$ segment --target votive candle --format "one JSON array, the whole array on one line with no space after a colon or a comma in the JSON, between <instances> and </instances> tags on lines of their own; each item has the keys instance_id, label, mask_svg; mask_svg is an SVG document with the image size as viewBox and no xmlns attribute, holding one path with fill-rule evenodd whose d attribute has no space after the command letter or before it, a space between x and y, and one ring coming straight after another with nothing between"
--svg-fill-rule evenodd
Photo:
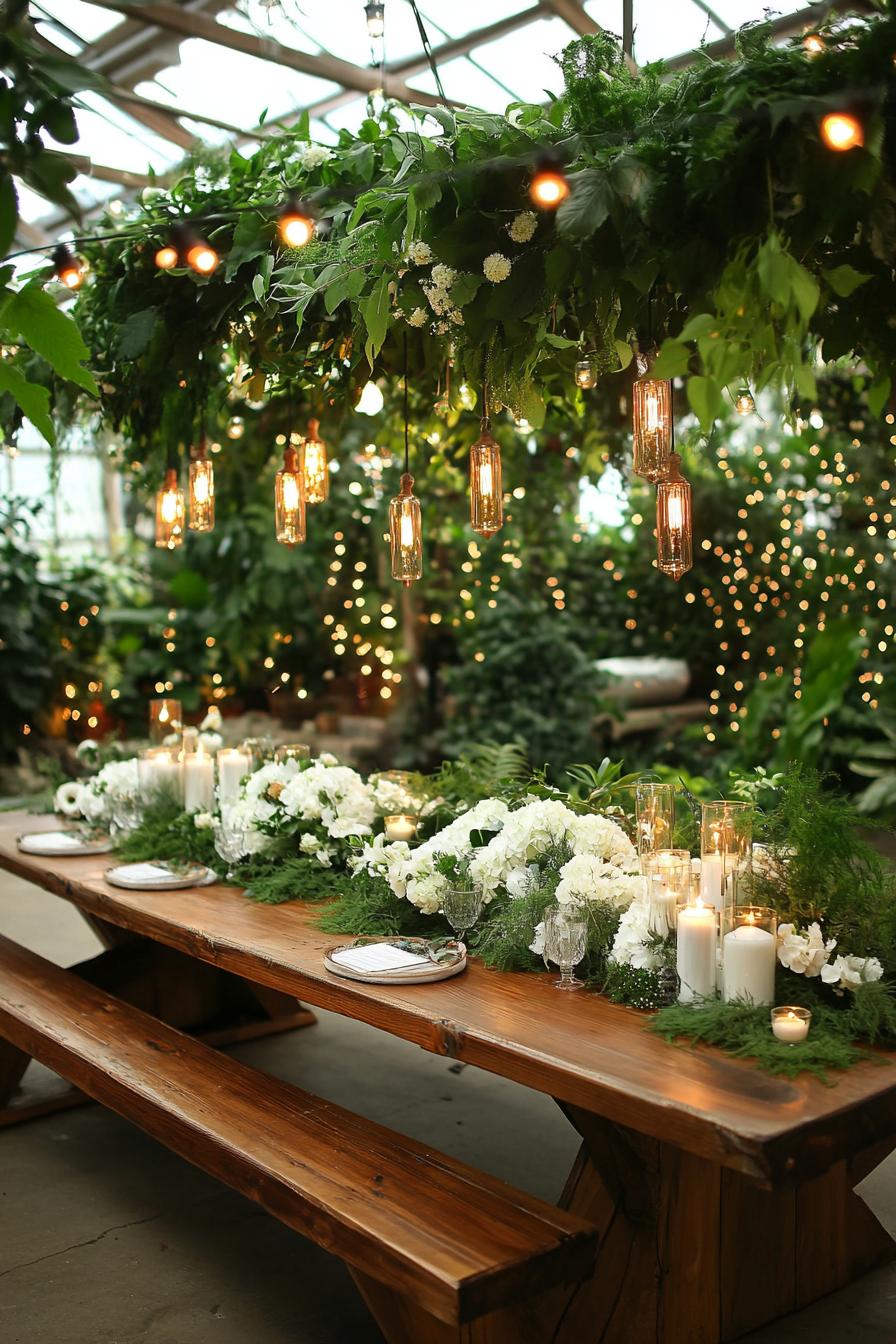
<instances>
[{"instance_id":1,"label":"votive candle","mask_svg":"<svg viewBox=\"0 0 896 1344\"><path fill-rule=\"evenodd\" d=\"M417 831L417 821L415 817L409 814L397 814L384 817L384 826L386 838L390 841L404 841L409 842L415 838Z\"/></svg>"},{"instance_id":2,"label":"votive candle","mask_svg":"<svg viewBox=\"0 0 896 1344\"><path fill-rule=\"evenodd\" d=\"M812 1015L809 1009L799 1006L782 1006L771 1009L771 1023L774 1036L780 1041L790 1044L800 1043L807 1038Z\"/></svg>"}]
</instances>

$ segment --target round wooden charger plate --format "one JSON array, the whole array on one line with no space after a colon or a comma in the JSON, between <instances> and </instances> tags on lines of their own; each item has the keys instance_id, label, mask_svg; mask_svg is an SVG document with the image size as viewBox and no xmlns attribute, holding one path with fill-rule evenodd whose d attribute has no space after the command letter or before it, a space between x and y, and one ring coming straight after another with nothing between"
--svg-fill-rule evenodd
<instances>
[{"instance_id":1,"label":"round wooden charger plate","mask_svg":"<svg viewBox=\"0 0 896 1344\"><path fill-rule=\"evenodd\" d=\"M324 964L330 972L340 977L364 983L396 985L431 983L454 977L466 969L466 946L459 941L456 945L457 951L453 960L440 965L434 964L416 969L370 972L357 971L332 960L333 954L376 943L407 946L418 940L421 944L425 941L406 938L371 937L355 939L348 943L336 945L326 950L324 956Z\"/></svg>"},{"instance_id":2,"label":"round wooden charger plate","mask_svg":"<svg viewBox=\"0 0 896 1344\"><path fill-rule=\"evenodd\" d=\"M21 834L16 837L18 849L22 852L47 857L67 857L110 853L114 845L109 837L102 837L92 841L84 839L80 843L61 847L54 846L52 840L47 841L47 837L72 834L73 832L61 829L57 830Z\"/></svg>"},{"instance_id":3,"label":"round wooden charger plate","mask_svg":"<svg viewBox=\"0 0 896 1344\"><path fill-rule=\"evenodd\" d=\"M209 885L217 881L217 875L210 869L202 865L194 865L187 871L180 873L171 872L166 876L160 864L159 880L131 878L126 870L144 866L140 864L129 864L108 868L104 874L105 880L112 885L128 890L147 891L169 891Z\"/></svg>"}]
</instances>

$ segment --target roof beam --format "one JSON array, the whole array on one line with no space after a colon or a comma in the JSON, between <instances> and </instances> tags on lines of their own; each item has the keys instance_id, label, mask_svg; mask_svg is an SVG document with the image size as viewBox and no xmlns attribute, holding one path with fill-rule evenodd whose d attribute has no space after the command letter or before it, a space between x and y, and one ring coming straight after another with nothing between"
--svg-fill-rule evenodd
<instances>
[{"instance_id":1,"label":"roof beam","mask_svg":"<svg viewBox=\"0 0 896 1344\"><path fill-rule=\"evenodd\" d=\"M68 153L61 155L54 151L48 151L55 156L64 158L75 167L79 174L135 190L141 190L146 187L164 185L168 179L161 175L152 176L119 169L96 163L88 157Z\"/></svg>"},{"instance_id":2,"label":"roof beam","mask_svg":"<svg viewBox=\"0 0 896 1344\"><path fill-rule=\"evenodd\" d=\"M586 13L580 0L546 0L547 5L556 15L562 19L580 36L590 35L602 31L600 25Z\"/></svg>"},{"instance_id":3,"label":"roof beam","mask_svg":"<svg viewBox=\"0 0 896 1344\"><path fill-rule=\"evenodd\" d=\"M820 26L831 17L852 14L862 16L874 12L876 7L871 0L832 0L825 4L813 4L803 9L769 21L772 37L781 38L797 35L807 29ZM724 37L699 48L674 56L664 62L666 71L675 72L686 68L702 58L721 60L732 58L735 54L736 33L730 33Z\"/></svg>"},{"instance_id":4,"label":"roof beam","mask_svg":"<svg viewBox=\"0 0 896 1344\"><path fill-rule=\"evenodd\" d=\"M321 79L337 83L364 93L374 92L380 88L381 78L379 70L360 67L326 53L307 53L258 36L225 26L205 14L189 11L165 2L136 5L119 0L90 0L98 6L188 38L197 38ZM400 80L392 82L391 94L404 100L431 106L440 104L442 100L422 91L413 89Z\"/></svg>"}]
</instances>

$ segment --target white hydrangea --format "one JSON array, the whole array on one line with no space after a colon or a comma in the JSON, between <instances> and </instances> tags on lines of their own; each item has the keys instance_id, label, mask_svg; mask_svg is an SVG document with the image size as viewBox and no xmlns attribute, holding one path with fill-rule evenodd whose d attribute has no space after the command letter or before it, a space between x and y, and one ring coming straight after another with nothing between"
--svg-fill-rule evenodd
<instances>
[{"instance_id":1,"label":"white hydrangea","mask_svg":"<svg viewBox=\"0 0 896 1344\"><path fill-rule=\"evenodd\" d=\"M652 936L649 899L642 896L633 901L627 910L622 913L609 958L614 962L643 970L653 970L661 968L662 960L649 946Z\"/></svg>"},{"instance_id":2,"label":"white hydrangea","mask_svg":"<svg viewBox=\"0 0 896 1344\"><path fill-rule=\"evenodd\" d=\"M295 775L284 787L279 797L280 803L286 813L301 820L320 822L333 839L370 834L376 811L372 791L357 772L346 766L325 766L318 761Z\"/></svg>"},{"instance_id":3,"label":"white hydrangea","mask_svg":"<svg viewBox=\"0 0 896 1344\"><path fill-rule=\"evenodd\" d=\"M420 241L414 241L408 246L407 257L408 261L413 265L420 266L429 264L432 260L432 251L427 243Z\"/></svg>"},{"instance_id":4,"label":"white hydrangea","mask_svg":"<svg viewBox=\"0 0 896 1344\"><path fill-rule=\"evenodd\" d=\"M194 815L194 827L198 830L214 828L214 818L212 814L208 812L196 812Z\"/></svg>"},{"instance_id":5,"label":"white hydrangea","mask_svg":"<svg viewBox=\"0 0 896 1344\"><path fill-rule=\"evenodd\" d=\"M407 317L407 323L413 327L421 327L426 323L428 316L426 310L421 307L416 307Z\"/></svg>"},{"instance_id":6,"label":"white hydrangea","mask_svg":"<svg viewBox=\"0 0 896 1344\"><path fill-rule=\"evenodd\" d=\"M513 241L521 244L530 241L537 229L538 219L535 212L526 210L518 213L508 227L508 233Z\"/></svg>"},{"instance_id":7,"label":"white hydrangea","mask_svg":"<svg viewBox=\"0 0 896 1344\"><path fill-rule=\"evenodd\" d=\"M556 893L556 901L563 906L572 902L602 902L623 911L644 894L644 880L640 875L626 873L613 863L604 860L592 854L582 853L575 855L562 867Z\"/></svg>"},{"instance_id":8,"label":"white hydrangea","mask_svg":"<svg viewBox=\"0 0 896 1344\"><path fill-rule=\"evenodd\" d=\"M243 786L243 797L254 824L265 823L271 820L277 813L277 803L286 786L299 772L299 762L291 758L283 762L273 762L266 764L255 771L247 778Z\"/></svg>"},{"instance_id":9,"label":"white hydrangea","mask_svg":"<svg viewBox=\"0 0 896 1344\"><path fill-rule=\"evenodd\" d=\"M322 145L305 143L300 145L296 151L296 156L303 169L311 171L329 160L332 156L331 149Z\"/></svg>"},{"instance_id":10,"label":"white hydrangea","mask_svg":"<svg viewBox=\"0 0 896 1344\"><path fill-rule=\"evenodd\" d=\"M222 823L234 829L241 828L243 839L241 857L262 853L270 847L274 841L257 828L258 812L258 802L245 797L222 810Z\"/></svg>"},{"instance_id":11,"label":"white hydrangea","mask_svg":"<svg viewBox=\"0 0 896 1344\"><path fill-rule=\"evenodd\" d=\"M488 281L495 284L505 281L511 273L512 267L511 261L502 254L496 252L486 257L483 263L483 273Z\"/></svg>"},{"instance_id":12,"label":"white hydrangea","mask_svg":"<svg viewBox=\"0 0 896 1344\"><path fill-rule=\"evenodd\" d=\"M223 720L220 708L214 705L208 708L206 714L199 726L200 733L205 732L221 733L223 728Z\"/></svg>"},{"instance_id":13,"label":"white hydrangea","mask_svg":"<svg viewBox=\"0 0 896 1344\"><path fill-rule=\"evenodd\" d=\"M784 923L778 926L777 935L777 954L781 965L796 973L805 975L810 978L819 976L830 958L831 953L836 946L836 938L825 941L820 926L816 921L808 926L805 934L800 934L792 923Z\"/></svg>"},{"instance_id":14,"label":"white hydrangea","mask_svg":"<svg viewBox=\"0 0 896 1344\"><path fill-rule=\"evenodd\" d=\"M875 982L881 979L883 974L883 966L877 958L872 957L846 956L841 955L821 969L821 977L823 982L830 985L838 992L845 990L855 991L861 984Z\"/></svg>"},{"instance_id":15,"label":"white hydrangea","mask_svg":"<svg viewBox=\"0 0 896 1344\"><path fill-rule=\"evenodd\" d=\"M501 830L484 849L476 854L471 864L471 875L490 895L506 883L510 873L535 861L554 846L569 844L575 854L589 854L621 870L634 867L636 860L635 849L621 828L609 818L596 814L580 815L557 800L535 800L508 814Z\"/></svg>"},{"instance_id":16,"label":"white hydrangea","mask_svg":"<svg viewBox=\"0 0 896 1344\"><path fill-rule=\"evenodd\" d=\"M113 807L117 798L135 796L138 791L138 769L136 757L120 761L110 762L82 786L78 800L81 816L94 825L108 824L112 818Z\"/></svg>"},{"instance_id":17,"label":"white hydrangea","mask_svg":"<svg viewBox=\"0 0 896 1344\"><path fill-rule=\"evenodd\" d=\"M439 263L433 266L431 274L432 282L437 289L444 290L448 290L454 282L458 274L455 269L443 263Z\"/></svg>"}]
</instances>

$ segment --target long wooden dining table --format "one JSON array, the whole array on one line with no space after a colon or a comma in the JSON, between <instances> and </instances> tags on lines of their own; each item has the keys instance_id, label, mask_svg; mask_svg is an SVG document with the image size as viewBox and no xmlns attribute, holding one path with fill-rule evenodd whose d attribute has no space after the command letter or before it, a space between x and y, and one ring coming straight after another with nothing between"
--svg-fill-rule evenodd
<instances>
[{"instance_id":1,"label":"long wooden dining table","mask_svg":"<svg viewBox=\"0 0 896 1344\"><path fill-rule=\"evenodd\" d=\"M570 1344L711 1344L732 1339L817 1299L894 1256L894 1243L853 1188L896 1147L896 1071L885 1056L838 1074L827 1083L811 1076L777 1078L712 1049L670 1045L648 1030L648 1016L592 994L557 994L548 975L490 971L472 958L464 975L434 984L392 987L347 981L326 971L322 954L335 940L317 927L320 908L297 901L275 907L255 904L226 884L162 893L120 890L104 880L109 857L43 858L18 851L16 835L54 822L10 814L0 829L0 866L72 903L102 936L112 958L140 968L132 991L123 972L111 991L146 1008L146 955L179 959L165 971L174 1001L209 969L253 987L297 1026L312 1016L294 1002L327 1009L552 1096L581 1136L582 1145L558 1205L597 1230L595 1267L564 1301L556 1319L537 1327L531 1339ZM182 1026L160 1000L156 983L156 1015ZM379 1318L388 1338L413 1338L389 1327L384 1311ZM506 1338L495 1328L480 1338L496 1344ZM532 1165L539 1161L537 1136L533 1135Z\"/></svg>"}]
</instances>

